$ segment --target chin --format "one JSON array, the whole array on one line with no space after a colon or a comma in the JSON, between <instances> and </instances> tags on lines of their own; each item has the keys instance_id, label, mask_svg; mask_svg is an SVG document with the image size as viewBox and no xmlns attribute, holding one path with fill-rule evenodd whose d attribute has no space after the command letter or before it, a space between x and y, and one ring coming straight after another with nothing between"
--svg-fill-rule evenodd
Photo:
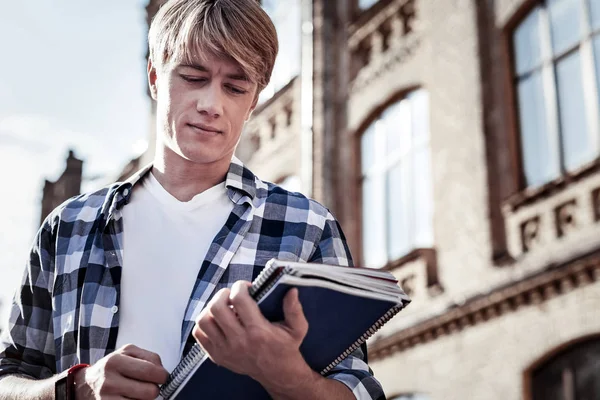
<instances>
[{"instance_id":1,"label":"chin","mask_svg":"<svg viewBox=\"0 0 600 400\"><path fill-rule=\"evenodd\" d=\"M180 155L185 159L193 163L198 164L208 164L216 162L221 160L225 157L222 153L218 153L199 151L182 151Z\"/></svg>"}]
</instances>

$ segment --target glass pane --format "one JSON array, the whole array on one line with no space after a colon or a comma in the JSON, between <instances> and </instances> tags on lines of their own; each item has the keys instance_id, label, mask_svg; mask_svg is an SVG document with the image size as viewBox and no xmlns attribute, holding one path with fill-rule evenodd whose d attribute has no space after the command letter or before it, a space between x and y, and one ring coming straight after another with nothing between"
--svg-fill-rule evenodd
<instances>
[{"instance_id":1,"label":"glass pane","mask_svg":"<svg viewBox=\"0 0 600 400\"><path fill-rule=\"evenodd\" d=\"M385 122L386 140L386 150L387 154L391 154L401 150L405 151L411 148L411 120L410 105L409 101L405 99L397 103L390 107L383 113L382 118Z\"/></svg>"},{"instance_id":2,"label":"glass pane","mask_svg":"<svg viewBox=\"0 0 600 400\"><path fill-rule=\"evenodd\" d=\"M433 195L432 191L430 149L427 145L415 150L414 157L414 164L413 173L414 185L413 189L414 193L414 247L433 247Z\"/></svg>"},{"instance_id":3,"label":"glass pane","mask_svg":"<svg viewBox=\"0 0 600 400\"><path fill-rule=\"evenodd\" d=\"M414 194L411 189L412 185L410 173L410 158L406 158L401 162L396 165L389 171L387 179L387 204L388 226L389 235L388 239L389 259L392 260L398 259L408 253L413 247L412 238L413 224L414 220L411 216L411 209L415 199Z\"/></svg>"},{"instance_id":4,"label":"glass pane","mask_svg":"<svg viewBox=\"0 0 600 400\"><path fill-rule=\"evenodd\" d=\"M377 2L379 0L359 0L359 6L361 9L365 9L368 8Z\"/></svg>"},{"instance_id":5,"label":"glass pane","mask_svg":"<svg viewBox=\"0 0 600 400\"><path fill-rule=\"evenodd\" d=\"M387 262L385 243L386 245L385 234L386 225L385 206L385 189L383 176L379 175L374 177L366 178L363 182L363 202L362 211L363 249L364 259L366 267L381 267Z\"/></svg>"},{"instance_id":6,"label":"glass pane","mask_svg":"<svg viewBox=\"0 0 600 400\"><path fill-rule=\"evenodd\" d=\"M261 92L260 101L264 101L272 96L287 84L291 79L299 74L301 65L301 8L300 0L286 0L285 2L274 0L262 0L262 6L273 21L276 28L279 44L279 54L276 60L269 85Z\"/></svg>"},{"instance_id":7,"label":"glass pane","mask_svg":"<svg viewBox=\"0 0 600 400\"><path fill-rule=\"evenodd\" d=\"M576 392L578 400L595 400L600 398L600 352L597 351L595 354L581 354L582 358L585 358L584 363L577 365L576 369L575 380Z\"/></svg>"},{"instance_id":8,"label":"glass pane","mask_svg":"<svg viewBox=\"0 0 600 400\"><path fill-rule=\"evenodd\" d=\"M549 0L548 3L553 50L555 55L566 50L580 41L582 32L581 19L581 0Z\"/></svg>"},{"instance_id":9,"label":"glass pane","mask_svg":"<svg viewBox=\"0 0 600 400\"><path fill-rule=\"evenodd\" d=\"M588 0L588 5L590 12L590 23L592 27L593 30L600 28L600 1L596 0Z\"/></svg>"},{"instance_id":10,"label":"glass pane","mask_svg":"<svg viewBox=\"0 0 600 400\"><path fill-rule=\"evenodd\" d=\"M571 363L575 366L575 378L576 400L593 400L600 399L600 341L595 340L585 344L577 349Z\"/></svg>"},{"instance_id":11,"label":"glass pane","mask_svg":"<svg viewBox=\"0 0 600 400\"><path fill-rule=\"evenodd\" d=\"M600 34L599 34L594 37L593 42L594 53L595 63L596 79L598 92L600 96Z\"/></svg>"},{"instance_id":12,"label":"glass pane","mask_svg":"<svg viewBox=\"0 0 600 400\"><path fill-rule=\"evenodd\" d=\"M515 68L518 76L519 76L541 65L541 52L539 23L540 17L539 7L537 7L524 19L515 31L513 38L513 44L515 51Z\"/></svg>"},{"instance_id":13,"label":"glass pane","mask_svg":"<svg viewBox=\"0 0 600 400\"><path fill-rule=\"evenodd\" d=\"M363 134L361 138L361 154L362 174L365 175L369 169L373 167L376 159L375 146L375 124L371 124Z\"/></svg>"},{"instance_id":14,"label":"glass pane","mask_svg":"<svg viewBox=\"0 0 600 400\"><path fill-rule=\"evenodd\" d=\"M415 145L418 145L429 141L429 103L427 90L418 90L410 94L409 98L412 106L412 117L413 134Z\"/></svg>"},{"instance_id":15,"label":"glass pane","mask_svg":"<svg viewBox=\"0 0 600 400\"><path fill-rule=\"evenodd\" d=\"M580 59L579 53L575 52L557 63L556 68L560 123L564 157L565 161L565 167L569 170L575 169L584 163L593 159L596 154L596 152L591 143L586 121L586 117Z\"/></svg>"},{"instance_id":16,"label":"glass pane","mask_svg":"<svg viewBox=\"0 0 600 400\"><path fill-rule=\"evenodd\" d=\"M563 381L565 377L564 375L571 372L568 367L568 360L564 359L560 359L558 360L554 360L537 369L532 375L533 400L568 400L563 397L564 392Z\"/></svg>"},{"instance_id":17,"label":"glass pane","mask_svg":"<svg viewBox=\"0 0 600 400\"><path fill-rule=\"evenodd\" d=\"M558 176L560 169L557 164L555 155L553 154L549 139L547 119L541 72L537 72L518 83L519 116L522 150L526 181L528 186L539 185L549 181Z\"/></svg>"}]
</instances>

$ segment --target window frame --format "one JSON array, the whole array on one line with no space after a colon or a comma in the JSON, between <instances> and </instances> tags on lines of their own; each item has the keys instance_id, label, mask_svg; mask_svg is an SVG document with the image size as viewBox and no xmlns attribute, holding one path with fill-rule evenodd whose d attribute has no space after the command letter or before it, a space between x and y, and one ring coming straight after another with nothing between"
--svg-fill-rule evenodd
<instances>
[{"instance_id":1,"label":"window frame","mask_svg":"<svg viewBox=\"0 0 600 400\"><path fill-rule=\"evenodd\" d=\"M428 96L428 102L430 101L430 93L422 86L415 85L406 88L392 96L374 109L357 130L355 145L355 149L358 163L357 172L358 201L356 207L359 222L358 239L360 244L357 259L361 261L361 265L365 265L365 257L363 241L364 224L363 223L363 186L364 176L362 170L362 137L367 131L390 107L407 98L412 93L421 90L425 90ZM437 269L437 255L433 244L431 247L414 247L406 253L400 257L392 260L386 255L387 260L385 264L374 267L375 269L392 270L398 268L407 263L419 258L424 259L426 263L428 287L439 285ZM434 213L434 202L433 167L432 156L430 152L431 189L430 187L432 199L432 214ZM430 103L428 103L428 117L429 135L427 146L431 149L431 114ZM431 225L432 236L434 236L434 219L432 215ZM386 239L388 234L386 224ZM387 187L384 196L387 196ZM386 242L386 251L388 250ZM415 148L410 151L414 152Z\"/></svg>"},{"instance_id":2,"label":"window frame","mask_svg":"<svg viewBox=\"0 0 600 400\"><path fill-rule=\"evenodd\" d=\"M522 377L523 399L526 400L534 400L533 385L533 376L536 371L554 361L558 357L576 349L589 343L600 341L600 334L594 332L594 334L582 336L563 343L556 347L551 349L536 360L530 364L530 366L523 371Z\"/></svg>"},{"instance_id":3,"label":"window frame","mask_svg":"<svg viewBox=\"0 0 600 400\"><path fill-rule=\"evenodd\" d=\"M511 127L509 137L509 146L512 152L513 180L518 192L506 196L509 204L517 206L553 192L571 181L579 179L581 175L587 175L590 170L600 170L600 122L594 116L600 113L600 90L598 86L599 78L595 76L595 61L593 49L593 38L600 34L600 28L593 29L590 20L590 9L588 0L577 0L582 6L582 17L584 32L579 41L554 56L552 48L550 19L547 0L530 0L525 2L504 27L504 49L506 64L506 84L509 101L509 123ZM518 75L516 69L516 50L514 40L514 35L517 29L539 5L541 11L539 32L540 36L541 66L529 70L528 75L535 71L541 71L549 124L550 129L546 133L546 137L552 139L557 146L553 157L557 157L559 173L556 178L537 185L527 185L519 110L518 82L524 74ZM560 123L560 109L556 68L556 63L578 51L582 64L582 79L587 119L586 123L592 142L595 146L597 155L592 161L584 163L572 171L566 170Z\"/></svg>"}]
</instances>

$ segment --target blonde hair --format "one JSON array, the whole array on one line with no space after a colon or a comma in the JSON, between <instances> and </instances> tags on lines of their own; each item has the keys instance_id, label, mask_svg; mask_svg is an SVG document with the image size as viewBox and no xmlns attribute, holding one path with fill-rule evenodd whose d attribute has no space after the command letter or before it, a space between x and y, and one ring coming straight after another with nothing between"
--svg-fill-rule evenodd
<instances>
[{"instance_id":1,"label":"blonde hair","mask_svg":"<svg viewBox=\"0 0 600 400\"><path fill-rule=\"evenodd\" d=\"M272 21L256 0L169 0L159 10L153 19L148 34L150 59L157 69L172 63L192 63L199 60L203 61L208 54L222 58L230 58L237 62L250 80L257 83L259 92L268 85L278 51L277 33Z\"/></svg>"}]
</instances>

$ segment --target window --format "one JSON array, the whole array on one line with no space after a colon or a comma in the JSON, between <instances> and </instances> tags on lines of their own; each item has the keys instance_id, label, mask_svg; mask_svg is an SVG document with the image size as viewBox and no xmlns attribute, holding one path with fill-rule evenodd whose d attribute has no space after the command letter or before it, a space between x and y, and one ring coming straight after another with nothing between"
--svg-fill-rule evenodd
<instances>
[{"instance_id":1,"label":"window","mask_svg":"<svg viewBox=\"0 0 600 400\"><path fill-rule=\"evenodd\" d=\"M262 0L262 6L271 18L276 28L279 42L279 52L275 64L269 85L264 89L259 98L260 103L270 98L300 73L301 61L301 0L286 0L285 2L274 0Z\"/></svg>"},{"instance_id":2,"label":"window","mask_svg":"<svg viewBox=\"0 0 600 400\"><path fill-rule=\"evenodd\" d=\"M368 8L375 4L379 0L358 0L358 2L359 8L363 10Z\"/></svg>"},{"instance_id":3,"label":"window","mask_svg":"<svg viewBox=\"0 0 600 400\"><path fill-rule=\"evenodd\" d=\"M571 172L596 159L600 154L599 110L600 62L600 7L597 0L546 0L531 11L515 30L512 37L514 53L515 89L518 101L518 117L520 128L523 172L526 186L537 186L548 182L566 173Z\"/></svg>"},{"instance_id":4,"label":"window","mask_svg":"<svg viewBox=\"0 0 600 400\"><path fill-rule=\"evenodd\" d=\"M405 255L415 248L432 247L433 243L432 220L432 192L430 156L428 95L423 89L410 92L406 97L387 108L365 131L361 139L362 189L362 236L364 262L367 267L380 267Z\"/></svg>"},{"instance_id":5,"label":"window","mask_svg":"<svg viewBox=\"0 0 600 400\"><path fill-rule=\"evenodd\" d=\"M555 356L532 372L531 378L533 400L588 400L600 398L600 340L596 339L577 344Z\"/></svg>"},{"instance_id":6,"label":"window","mask_svg":"<svg viewBox=\"0 0 600 400\"><path fill-rule=\"evenodd\" d=\"M290 175L278 181L277 184L282 187L282 188L291 192L301 192L302 190L302 182L299 176L295 175Z\"/></svg>"}]
</instances>

